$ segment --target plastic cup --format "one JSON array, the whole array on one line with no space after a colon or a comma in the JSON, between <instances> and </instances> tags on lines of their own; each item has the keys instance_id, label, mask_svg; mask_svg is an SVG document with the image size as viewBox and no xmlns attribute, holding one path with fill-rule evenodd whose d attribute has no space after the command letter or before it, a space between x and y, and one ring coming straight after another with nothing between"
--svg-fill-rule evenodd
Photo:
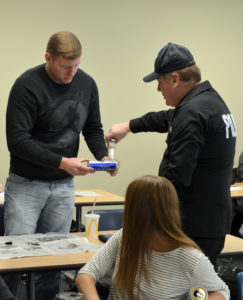
<instances>
[{"instance_id":1,"label":"plastic cup","mask_svg":"<svg viewBox=\"0 0 243 300\"><path fill-rule=\"evenodd\" d=\"M100 215L96 214L85 214L84 216L84 220L86 235L88 237L97 237L98 232L98 228Z\"/></svg>"}]
</instances>

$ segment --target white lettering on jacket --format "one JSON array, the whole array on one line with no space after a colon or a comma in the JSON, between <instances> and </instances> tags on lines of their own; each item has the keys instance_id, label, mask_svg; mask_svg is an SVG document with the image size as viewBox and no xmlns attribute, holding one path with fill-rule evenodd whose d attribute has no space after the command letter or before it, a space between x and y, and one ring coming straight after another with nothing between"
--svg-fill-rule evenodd
<instances>
[{"instance_id":1,"label":"white lettering on jacket","mask_svg":"<svg viewBox=\"0 0 243 300\"><path fill-rule=\"evenodd\" d=\"M222 118L226 126L225 128L226 132L226 139L229 139L229 131L231 130L232 137L236 137L237 135L236 127L234 119L232 114L225 114L221 116L223 117Z\"/></svg>"}]
</instances>

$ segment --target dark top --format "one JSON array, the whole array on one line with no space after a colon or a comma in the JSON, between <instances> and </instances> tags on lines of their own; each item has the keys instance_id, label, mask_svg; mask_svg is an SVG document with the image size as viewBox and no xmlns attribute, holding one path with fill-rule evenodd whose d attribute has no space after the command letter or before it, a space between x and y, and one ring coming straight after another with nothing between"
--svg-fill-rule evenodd
<instances>
[{"instance_id":1,"label":"dark top","mask_svg":"<svg viewBox=\"0 0 243 300\"><path fill-rule=\"evenodd\" d=\"M10 172L32 179L54 180L64 178L70 176L66 171L58 169L62 157L77 157L79 146L79 137L81 130L88 147L98 161L107 155L107 150L104 137L100 114L98 90L95 82L91 77L79 69L70 84L59 84L50 79L45 70L45 65L43 64L27 71L18 78L11 89L7 110L7 114L6 127L8 148L10 152Z\"/></svg>"},{"instance_id":2,"label":"dark top","mask_svg":"<svg viewBox=\"0 0 243 300\"><path fill-rule=\"evenodd\" d=\"M231 207L230 188L232 175L233 161L235 152L236 134L236 129L232 115L224 102L220 96L212 87L208 81L199 84L193 89L183 98L175 109L170 109L166 111L154 112L149 113L139 118L130 121L130 128L133 133L150 131L163 133L168 132L167 141L166 139L167 147L159 168L159 175L168 178L175 186L179 197L180 203L183 226L186 233L192 237L216 237L223 236L230 231L231 221Z\"/></svg>"},{"instance_id":3,"label":"dark top","mask_svg":"<svg viewBox=\"0 0 243 300\"><path fill-rule=\"evenodd\" d=\"M17 300L17 298L13 296L8 287L5 283L1 276L0 277L0 299L3 300Z\"/></svg>"}]
</instances>

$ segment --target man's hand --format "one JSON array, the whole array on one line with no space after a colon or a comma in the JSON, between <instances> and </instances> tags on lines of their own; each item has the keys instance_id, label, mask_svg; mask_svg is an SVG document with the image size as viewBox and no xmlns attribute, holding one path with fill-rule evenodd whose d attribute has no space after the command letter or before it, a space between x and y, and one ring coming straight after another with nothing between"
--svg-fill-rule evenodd
<instances>
[{"instance_id":1,"label":"man's hand","mask_svg":"<svg viewBox=\"0 0 243 300\"><path fill-rule=\"evenodd\" d=\"M88 158L70 158L62 157L61 164L60 162L59 168L64 170L73 176L83 176L89 173L93 173L95 172L93 168L85 166L85 165L81 163L86 162L90 161L89 160Z\"/></svg>"},{"instance_id":2,"label":"man's hand","mask_svg":"<svg viewBox=\"0 0 243 300\"><path fill-rule=\"evenodd\" d=\"M107 144L109 144L109 140L113 138L117 142L118 142L126 136L130 131L130 129L129 122L124 122L126 123L121 123L112 125L112 126L105 138Z\"/></svg>"},{"instance_id":3,"label":"man's hand","mask_svg":"<svg viewBox=\"0 0 243 300\"><path fill-rule=\"evenodd\" d=\"M108 173L112 176L116 176L117 172L118 173L120 166L120 162L116 160L116 169L115 170L105 171ZM106 156L102 158L102 161L109 160L110 160L110 158Z\"/></svg>"}]
</instances>

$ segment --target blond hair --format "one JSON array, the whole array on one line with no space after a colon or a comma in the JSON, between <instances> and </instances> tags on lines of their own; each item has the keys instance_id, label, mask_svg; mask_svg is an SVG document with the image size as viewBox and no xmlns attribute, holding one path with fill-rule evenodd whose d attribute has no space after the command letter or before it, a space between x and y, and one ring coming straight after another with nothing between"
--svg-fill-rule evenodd
<instances>
[{"instance_id":1,"label":"blond hair","mask_svg":"<svg viewBox=\"0 0 243 300\"><path fill-rule=\"evenodd\" d=\"M76 59L76 58L81 56L82 47L80 42L78 38L72 33L67 31L61 31L54 34L50 37L48 42L47 45L46 52L47 52L54 58L58 56L62 56L67 59Z\"/></svg>"}]
</instances>

